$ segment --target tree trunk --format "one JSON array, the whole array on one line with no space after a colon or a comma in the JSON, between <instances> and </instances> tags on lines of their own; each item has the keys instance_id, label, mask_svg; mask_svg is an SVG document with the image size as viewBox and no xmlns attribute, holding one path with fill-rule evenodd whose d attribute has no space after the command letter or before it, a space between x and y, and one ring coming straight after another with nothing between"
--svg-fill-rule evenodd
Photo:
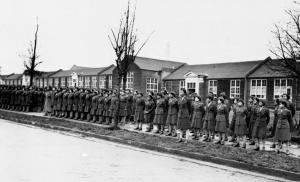
<instances>
[{"instance_id":1,"label":"tree trunk","mask_svg":"<svg viewBox=\"0 0 300 182\"><path fill-rule=\"evenodd\" d=\"M30 80L29 86L33 86L33 73L30 72L29 74Z\"/></svg>"},{"instance_id":2,"label":"tree trunk","mask_svg":"<svg viewBox=\"0 0 300 182\"><path fill-rule=\"evenodd\" d=\"M123 85L121 86L124 88L122 88L124 92L126 90L127 78L127 73L123 74L123 78L122 76L123 81Z\"/></svg>"}]
</instances>

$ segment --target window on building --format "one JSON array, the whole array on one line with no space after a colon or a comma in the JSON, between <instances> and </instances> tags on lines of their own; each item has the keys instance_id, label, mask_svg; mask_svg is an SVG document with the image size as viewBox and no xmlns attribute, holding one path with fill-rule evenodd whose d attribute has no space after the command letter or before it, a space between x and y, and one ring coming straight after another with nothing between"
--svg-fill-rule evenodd
<instances>
[{"instance_id":1,"label":"window on building","mask_svg":"<svg viewBox=\"0 0 300 182\"><path fill-rule=\"evenodd\" d=\"M90 78L91 77L87 76L86 75L84 84L85 88L90 88Z\"/></svg>"},{"instance_id":2,"label":"window on building","mask_svg":"<svg viewBox=\"0 0 300 182\"><path fill-rule=\"evenodd\" d=\"M40 87L44 87L44 83L42 78L38 80L40 81Z\"/></svg>"},{"instance_id":3,"label":"window on building","mask_svg":"<svg viewBox=\"0 0 300 182\"><path fill-rule=\"evenodd\" d=\"M231 80L230 89L230 98L240 98L240 80Z\"/></svg>"},{"instance_id":4,"label":"window on building","mask_svg":"<svg viewBox=\"0 0 300 182\"><path fill-rule=\"evenodd\" d=\"M54 81L54 86L57 87L59 86L59 78L55 78Z\"/></svg>"},{"instance_id":5,"label":"window on building","mask_svg":"<svg viewBox=\"0 0 300 182\"><path fill-rule=\"evenodd\" d=\"M187 82L187 90L191 93L195 93L196 91L196 83L194 82Z\"/></svg>"},{"instance_id":6,"label":"window on building","mask_svg":"<svg viewBox=\"0 0 300 182\"><path fill-rule=\"evenodd\" d=\"M101 75L100 77L99 75L99 88L104 89L106 86L106 76Z\"/></svg>"},{"instance_id":7,"label":"window on building","mask_svg":"<svg viewBox=\"0 0 300 182\"><path fill-rule=\"evenodd\" d=\"M67 78L67 86L70 87L72 86L72 77L70 76L68 77Z\"/></svg>"},{"instance_id":8,"label":"window on building","mask_svg":"<svg viewBox=\"0 0 300 182\"><path fill-rule=\"evenodd\" d=\"M14 80L13 85L17 85L17 80Z\"/></svg>"},{"instance_id":9,"label":"window on building","mask_svg":"<svg viewBox=\"0 0 300 182\"><path fill-rule=\"evenodd\" d=\"M97 77L96 76L92 76L92 86L91 84L92 88L97 88Z\"/></svg>"},{"instance_id":10,"label":"window on building","mask_svg":"<svg viewBox=\"0 0 300 182\"><path fill-rule=\"evenodd\" d=\"M61 79L61 87L65 87L66 85L66 81L64 77L62 78Z\"/></svg>"},{"instance_id":11,"label":"window on building","mask_svg":"<svg viewBox=\"0 0 300 182\"><path fill-rule=\"evenodd\" d=\"M184 88L185 90L185 80L181 80L179 84L179 91L183 90Z\"/></svg>"},{"instance_id":12,"label":"window on building","mask_svg":"<svg viewBox=\"0 0 300 182\"><path fill-rule=\"evenodd\" d=\"M263 79L253 79L252 81L251 79L250 95L253 96L263 99L266 99L267 81L266 79L261 80Z\"/></svg>"},{"instance_id":13,"label":"window on building","mask_svg":"<svg viewBox=\"0 0 300 182\"><path fill-rule=\"evenodd\" d=\"M109 75L108 79L109 78L108 84L108 88L111 89L112 89L112 75Z\"/></svg>"},{"instance_id":14,"label":"window on building","mask_svg":"<svg viewBox=\"0 0 300 182\"><path fill-rule=\"evenodd\" d=\"M18 85L22 85L22 80L20 78L18 81Z\"/></svg>"},{"instance_id":15,"label":"window on building","mask_svg":"<svg viewBox=\"0 0 300 182\"><path fill-rule=\"evenodd\" d=\"M209 80L208 85L208 92L212 92L214 95L215 97L217 94L217 80Z\"/></svg>"},{"instance_id":16,"label":"window on building","mask_svg":"<svg viewBox=\"0 0 300 182\"><path fill-rule=\"evenodd\" d=\"M50 85L52 88L53 84L53 78L49 78L48 82L49 81L48 85L49 83L49 87Z\"/></svg>"},{"instance_id":17,"label":"window on building","mask_svg":"<svg viewBox=\"0 0 300 182\"><path fill-rule=\"evenodd\" d=\"M284 94L286 94L290 95L290 96L292 100L292 79L275 79L274 82L274 98L279 98Z\"/></svg>"},{"instance_id":18,"label":"window on building","mask_svg":"<svg viewBox=\"0 0 300 182\"><path fill-rule=\"evenodd\" d=\"M128 72L127 74L126 89L133 90L133 86L134 76L134 72ZM123 79L121 79L121 88L123 88Z\"/></svg>"},{"instance_id":19,"label":"window on building","mask_svg":"<svg viewBox=\"0 0 300 182\"><path fill-rule=\"evenodd\" d=\"M151 91L157 93L158 91L158 79L156 78L148 77L146 80L146 92L150 92Z\"/></svg>"},{"instance_id":20,"label":"window on building","mask_svg":"<svg viewBox=\"0 0 300 182\"><path fill-rule=\"evenodd\" d=\"M83 87L83 78L84 77L80 76L78 78L78 87Z\"/></svg>"},{"instance_id":21,"label":"window on building","mask_svg":"<svg viewBox=\"0 0 300 182\"><path fill-rule=\"evenodd\" d=\"M48 86L47 81L47 79L45 78L43 79L44 85L44 87L47 87Z\"/></svg>"}]
</instances>

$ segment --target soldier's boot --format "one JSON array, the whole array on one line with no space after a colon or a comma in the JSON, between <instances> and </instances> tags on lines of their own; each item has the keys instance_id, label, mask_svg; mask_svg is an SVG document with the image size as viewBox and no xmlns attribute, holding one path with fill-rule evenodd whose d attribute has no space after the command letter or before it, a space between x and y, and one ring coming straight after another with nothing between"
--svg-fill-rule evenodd
<instances>
[{"instance_id":1,"label":"soldier's boot","mask_svg":"<svg viewBox=\"0 0 300 182\"><path fill-rule=\"evenodd\" d=\"M96 123L96 115L93 115L93 119L92 122L95 123Z\"/></svg>"},{"instance_id":2,"label":"soldier's boot","mask_svg":"<svg viewBox=\"0 0 300 182\"><path fill-rule=\"evenodd\" d=\"M75 120L78 120L79 116L79 113L77 111L75 114Z\"/></svg>"},{"instance_id":3,"label":"soldier's boot","mask_svg":"<svg viewBox=\"0 0 300 182\"><path fill-rule=\"evenodd\" d=\"M86 119L87 122L90 122L90 114L88 112Z\"/></svg>"},{"instance_id":4,"label":"soldier's boot","mask_svg":"<svg viewBox=\"0 0 300 182\"><path fill-rule=\"evenodd\" d=\"M99 116L98 121L99 124L102 124L103 120L103 117L101 116Z\"/></svg>"},{"instance_id":5,"label":"soldier's boot","mask_svg":"<svg viewBox=\"0 0 300 182\"><path fill-rule=\"evenodd\" d=\"M80 120L84 120L84 113L81 113L81 117Z\"/></svg>"},{"instance_id":6,"label":"soldier's boot","mask_svg":"<svg viewBox=\"0 0 300 182\"><path fill-rule=\"evenodd\" d=\"M29 112L30 109L28 105L26 108L26 111L24 112Z\"/></svg>"},{"instance_id":7,"label":"soldier's boot","mask_svg":"<svg viewBox=\"0 0 300 182\"><path fill-rule=\"evenodd\" d=\"M73 119L73 112L71 110L69 113L69 118L72 119Z\"/></svg>"}]
</instances>

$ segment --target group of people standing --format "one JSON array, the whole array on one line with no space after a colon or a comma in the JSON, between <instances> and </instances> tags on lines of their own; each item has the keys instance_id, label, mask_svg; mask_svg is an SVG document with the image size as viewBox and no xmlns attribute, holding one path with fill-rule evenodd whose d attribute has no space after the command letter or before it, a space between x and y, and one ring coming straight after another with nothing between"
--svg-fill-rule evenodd
<instances>
[{"instance_id":1,"label":"group of people standing","mask_svg":"<svg viewBox=\"0 0 300 182\"><path fill-rule=\"evenodd\" d=\"M270 112L266 105L266 101L255 97L250 97L247 103L238 98L234 98L232 104L226 97L226 93L221 93L219 97L215 97L213 93L209 93L205 100L195 94L188 94L184 88L177 98L175 92L168 93L164 91L155 95L151 92L149 92L146 99L139 97L136 101L135 120L137 123L136 130L142 130L142 124L147 124L146 132L153 130L154 133L164 134L168 136L178 137L178 142L182 142L185 137L187 143L188 135L192 134L194 139L198 139L205 142L209 142L214 141L215 144L224 145L227 140L233 143L233 147L239 147L246 148L246 143L249 139L249 145L254 145L254 150L265 150L265 141L269 129L271 129L274 143L270 148L276 148L278 152L284 146L281 144L286 143L286 147L285 151L288 151L289 143L291 139L291 131L294 125L293 118L295 114L295 109L290 101L289 95L283 94L281 99L276 99L276 106L274 116L273 125L269 128L270 116ZM233 114L229 117L230 110Z\"/></svg>"},{"instance_id":2,"label":"group of people standing","mask_svg":"<svg viewBox=\"0 0 300 182\"><path fill-rule=\"evenodd\" d=\"M19 111L26 112L39 112L43 111L44 101L45 97L43 88L32 87L22 86L14 86L0 85L0 108L3 109Z\"/></svg>"},{"instance_id":3,"label":"group of people standing","mask_svg":"<svg viewBox=\"0 0 300 182\"><path fill-rule=\"evenodd\" d=\"M63 118L67 118L108 125L116 121L123 123L131 121L136 124L135 130L142 130L144 124L146 127L145 132L151 132L168 136L178 137L178 142L187 141L190 135L194 138L206 142L214 141L215 144L224 145L227 140L233 143L233 147L239 147L246 148L246 143L249 139L249 145L255 145L254 150L264 150L268 129L271 129L271 133L273 138L273 143L271 147L278 151L282 149L285 142L287 152L291 136L291 132L295 124L293 120L295 113L295 109L290 101L290 96L284 93L281 98L275 100L275 107L272 127L268 127L270 120L270 112L266 105L265 101L255 97L250 97L246 104L242 99L234 98L231 102L223 91L217 98L213 93L209 93L206 98L202 98L194 93L190 94L184 89L181 90L178 96L173 92L169 93L164 90L159 93L148 92L146 96L136 90L133 94L130 90L122 91L118 94L117 90L101 90L78 88L54 88L48 87L44 89L29 87L0 86L0 108L27 112L32 111L39 112L43 110L46 115Z\"/></svg>"}]
</instances>

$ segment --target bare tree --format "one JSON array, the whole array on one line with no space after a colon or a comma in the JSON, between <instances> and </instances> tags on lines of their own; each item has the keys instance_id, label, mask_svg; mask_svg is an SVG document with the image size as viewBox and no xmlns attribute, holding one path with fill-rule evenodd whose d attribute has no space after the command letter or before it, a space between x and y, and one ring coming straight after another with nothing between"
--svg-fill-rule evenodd
<instances>
[{"instance_id":1,"label":"bare tree","mask_svg":"<svg viewBox=\"0 0 300 182\"><path fill-rule=\"evenodd\" d=\"M123 83L122 88L124 91L126 88L127 79L127 75L128 69L130 64L134 62L136 57L148 41L150 36L137 48L137 44L139 40L137 36L137 30L135 27L135 12L136 8L131 12L130 6L130 2L128 2L127 10L124 13L123 17L121 18L119 27L117 30L111 29L111 35L108 35L109 40L117 58L115 59L118 76L118 98L120 99L121 82ZM115 119L114 124L114 128L117 128L119 120ZM117 116L119 112L119 106L117 110Z\"/></svg>"},{"instance_id":2,"label":"bare tree","mask_svg":"<svg viewBox=\"0 0 300 182\"><path fill-rule=\"evenodd\" d=\"M284 10L290 20L283 26L275 23L275 28L272 32L274 35L277 42L275 45L270 48L270 52L278 58L278 60L273 60L269 59L268 64L270 68L274 71L282 72L288 76L300 77L300 69L297 63L300 57L300 15L299 2L295 1L294 2L296 9Z\"/></svg>"},{"instance_id":3,"label":"bare tree","mask_svg":"<svg viewBox=\"0 0 300 182\"><path fill-rule=\"evenodd\" d=\"M31 42L29 47L27 50L27 54L29 55L22 56L26 59L24 62L25 69L25 73L27 73L30 77L30 86L34 85L33 84L33 80L36 75L38 75L39 71L37 71L37 66L42 63L42 61L38 61L39 56L37 53L37 46L38 34L39 26L37 22L36 29L34 37L34 42Z\"/></svg>"}]
</instances>

